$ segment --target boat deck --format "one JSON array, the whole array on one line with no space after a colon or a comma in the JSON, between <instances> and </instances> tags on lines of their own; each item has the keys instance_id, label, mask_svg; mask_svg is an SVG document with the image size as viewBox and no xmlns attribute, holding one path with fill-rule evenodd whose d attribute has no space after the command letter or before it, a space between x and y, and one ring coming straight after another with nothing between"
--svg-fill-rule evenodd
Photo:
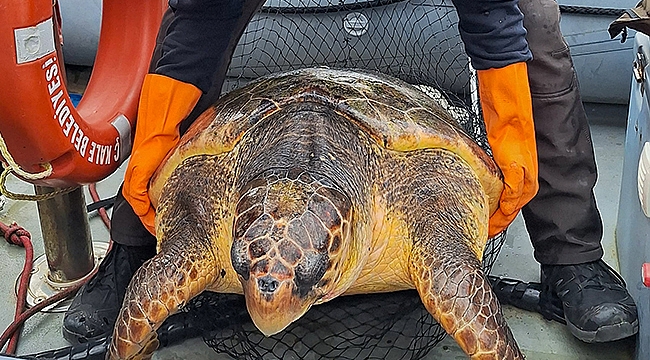
<instances>
[{"instance_id":1,"label":"boat deck","mask_svg":"<svg viewBox=\"0 0 650 360\"><path fill-rule=\"evenodd\" d=\"M618 268L614 232L618 203L623 158L626 114L627 107L618 105L599 105L587 104L588 115L592 126L592 132L598 166L600 172L596 190L596 198L603 217L605 228L603 243L605 250L605 259L613 268ZM573 338L566 328L558 323L547 321L540 315L505 306L505 315L521 348L529 360L556 359L594 359L610 360L634 358L634 338L607 344L586 344ZM531 281L538 281L539 267L532 257L532 249L524 228L522 220L519 216L510 228L504 245L493 269L493 274ZM62 313L40 313L27 321L19 343L17 354L31 354L68 345L61 334ZM2 241L0 245L0 258L4 259L0 274L4 281L0 282L0 303L6 304L0 312L0 327L5 328L12 320L16 298L15 293L15 280L23 267L24 249ZM16 222L31 232L36 257L44 252L37 211L35 203L9 200L0 214L0 221L7 223ZM160 350L153 359L231 359L226 355L216 353L199 338ZM461 359L465 357L453 340L448 337L427 355L424 359ZM97 184L100 197L105 198L115 195L123 175L124 166L114 174ZM90 223L93 241L100 242L108 240L108 233L99 216L91 216ZM32 185L11 179L8 185L11 190L18 192L32 192ZM86 199L90 203L90 196L86 193Z\"/></svg>"}]
</instances>

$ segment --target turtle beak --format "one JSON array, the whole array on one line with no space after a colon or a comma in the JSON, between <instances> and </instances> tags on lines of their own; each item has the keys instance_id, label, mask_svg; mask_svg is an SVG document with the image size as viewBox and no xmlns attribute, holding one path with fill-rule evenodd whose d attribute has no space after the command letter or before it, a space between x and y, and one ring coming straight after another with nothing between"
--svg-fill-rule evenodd
<instances>
[{"instance_id":1,"label":"turtle beak","mask_svg":"<svg viewBox=\"0 0 650 360\"><path fill-rule=\"evenodd\" d=\"M270 336L280 332L308 311L315 301L311 296L301 297L294 290L293 282L289 279L284 281L279 281L271 276L267 275L259 278L251 277L242 283L248 311L256 327L266 336Z\"/></svg>"}]
</instances>

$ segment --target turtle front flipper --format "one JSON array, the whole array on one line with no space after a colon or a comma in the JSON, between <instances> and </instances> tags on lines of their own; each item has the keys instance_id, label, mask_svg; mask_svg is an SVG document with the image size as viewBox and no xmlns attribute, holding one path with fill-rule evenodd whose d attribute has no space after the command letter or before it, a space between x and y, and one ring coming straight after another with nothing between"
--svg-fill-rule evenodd
<instances>
[{"instance_id":1,"label":"turtle front flipper","mask_svg":"<svg viewBox=\"0 0 650 360\"><path fill-rule=\"evenodd\" d=\"M408 154L400 164L403 173L426 174L412 177L405 176L401 188L389 194L389 202L394 208L394 215L404 219L412 245L409 254L409 268L410 276L426 308L448 333L452 335L464 351L473 359L519 359L523 358L514 338L504 319L497 299L483 273L480 261L487 239L487 229L490 210L489 197L472 168L453 153L440 149Z\"/></svg>"},{"instance_id":2,"label":"turtle front flipper","mask_svg":"<svg viewBox=\"0 0 650 360\"><path fill-rule=\"evenodd\" d=\"M431 256L428 250L425 255L419 250L413 254L412 272L416 287L426 308L448 333L452 335L462 349L473 359L524 359L504 318L498 301L484 275L476 258L472 258L469 249L451 248L438 247L432 244L430 248L437 247L434 253L439 254L447 252L448 256L444 260ZM453 258L458 261L449 261ZM436 244L442 243L436 240Z\"/></svg>"},{"instance_id":3,"label":"turtle front flipper","mask_svg":"<svg viewBox=\"0 0 650 360\"><path fill-rule=\"evenodd\" d=\"M207 289L237 291L232 285L237 281L229 260L229 247L225 246L231 240L232 206L229 196L231 173L217 156L197 155L184 160L167 178L159 177L151 181L166 182L156 200L156 227L159 253L140 267L131 280L116 322L109 351L109 359L149 359L158 345L156 331L163 321L194 297Z\"/></svg>"},{"instance_id":4,"label":"turtle front flipper","mask_svg":"<svg viewBox=\"0 0 650 360\"><path fill-rule=\"evenodd\" d=\"M167 317L178 311L178 309L213 283L217 276L215 261L210 251L188 253L182 246L172 246L162 251L143 265L135 274L127 289L125 298L115 326L109 351L109 359L149 359L158 346L156 331Z\"/></svg>"}]
</instances>

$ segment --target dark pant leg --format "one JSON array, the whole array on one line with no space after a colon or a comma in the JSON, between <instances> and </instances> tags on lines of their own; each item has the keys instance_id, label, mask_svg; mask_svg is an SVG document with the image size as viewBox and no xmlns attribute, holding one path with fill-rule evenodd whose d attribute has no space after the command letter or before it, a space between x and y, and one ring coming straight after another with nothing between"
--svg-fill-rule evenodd
<instances>
[{"instance_id":1,"label":"dark pant leg","mask_svg":"<svg viewBox=\"0 0 650 360\"><path fill-rule=\"evenodd\" d=\"M157 242L156 237L149 232L144 226L129 204L122 195L122 185L118 190L111 217L111 226L110 235L112 240L122 245L135 246L155 246Z\"/></svg>"},{"instance_id":2,"label":"dark pant leg","mask_svg":"<svg viewBox=\"0 0 650 360\"><path fill-rule=\"evenodd\" d=\"M236 46L247 25L254 14L264 2L259 0L244 0L242 13L235 27L227 39L228 44L218 67L215 72L211 89L201 96L193 110L181 124L180 129L182 135L196 118L219 98L224 81L226 73ZM116 198L111 220L111 240L124 245L137 246L150 246L156 244L156 239L142 224L139 218L134 212L130 205L124 198L120 187ZM164 15L158 35L150 66L150 71L155 70L155 65L162 54L162 43L169 26L174 18L173 12L169 8Z\"/></svg>"},{"instance_id":3,"label":"dark pant leg","mask_svg":"<svg viewBox=\"0 0 650 360\"><path fill-rule=\"evenodd\" d=\"M597 175L592 142L589 127L580 96L577 79L568 47L560 31L559 22L559 9L556 0L520 0L519 6L524 14L524 25L528 31L527 39L534 58L528 65L539 162L539 193L522 211L528 232L535 250L535 257L541 264L575 264L593 261L601 258L603 251L600 243L602 235L602 221L596 205L593 189Z\"/></svg>"}]
</instances>

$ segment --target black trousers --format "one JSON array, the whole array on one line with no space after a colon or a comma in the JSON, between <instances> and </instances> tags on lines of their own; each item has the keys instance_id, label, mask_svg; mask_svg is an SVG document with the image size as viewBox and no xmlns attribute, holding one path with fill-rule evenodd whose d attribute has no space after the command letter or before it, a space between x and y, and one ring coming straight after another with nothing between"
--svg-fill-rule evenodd
<instances>
[{"instance_id":1,"label":"black trousers","mask_svg":"<svg viewBox=\"0 0 650 360\"><path fill-rule=\"evenodd\" d=\"M599 260L604 253L601 246L602 230L602 221L596 205L593 189L596 182L597 174L592 141L586 115L582 104L575 72L568 47L560 31L559 20L559 8L556 0L520 0L519 5L524 15L524 25L528 32L526 37L534 59L528 65L539 162L539 191L535 198L521 210L535 251L534 256L539 263L550 265L575 264Z\"/></svg>"},{"instance_id":2,"label":"black trousers","mask_svg":"<svg viewBox=\"0 0 650 360\"><path fill-rule=\"evenodd\" d=\"M535 252L535 258L542 264L574 264L597 260L604 254L600 244L602 233L602 222L596 206L593 190L597 176L592 143L586 116L581 100L576 76L569 50L559 29L559 9L555 0L520 0L520 7L524 15L524 24L528 31L527 39L534 58L528 65L539 159L539 193L522 211ZM113 211L111 235L114 241L127 245L152 245L157 241L142 225L130 206L123 198L120 191ZM181 127L181 132L219 96L227 67L234 48L249 19L245 18L230 41L230 45L220 68L215 75L215 83L210 92L203 95L196 107ZM173 16L170 11L165 15L159 36L159 45ZM154 67L161 47L157 46L152 63Z\"/></svg>"}]
</instances>

